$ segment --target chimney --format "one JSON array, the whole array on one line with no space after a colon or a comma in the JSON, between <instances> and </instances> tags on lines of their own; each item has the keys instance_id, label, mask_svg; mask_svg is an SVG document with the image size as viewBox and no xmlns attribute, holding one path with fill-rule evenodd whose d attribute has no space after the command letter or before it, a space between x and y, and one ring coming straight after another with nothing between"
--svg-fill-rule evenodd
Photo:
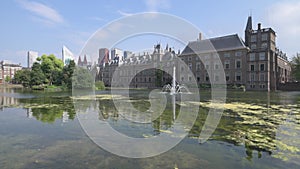
<instances>
[{"instance_id":1,"label":"chimney","mask_svg":"<svg viewBox=\"0 0 300 169\"><path fill-rule=\"evenodd\" d=\"M261 28L261 23L258 23L258 30L262 29Z\"/></svg>"},{"instance_id":2,"label":"chimney","mask_svg":"<svg viewBox=\"0 0 300 169\"><path fill-rule=\"evenodd\" d=\"M200 31L198 39L199 41L202 40L202 33Z\"/></svg>"}]
</instances>

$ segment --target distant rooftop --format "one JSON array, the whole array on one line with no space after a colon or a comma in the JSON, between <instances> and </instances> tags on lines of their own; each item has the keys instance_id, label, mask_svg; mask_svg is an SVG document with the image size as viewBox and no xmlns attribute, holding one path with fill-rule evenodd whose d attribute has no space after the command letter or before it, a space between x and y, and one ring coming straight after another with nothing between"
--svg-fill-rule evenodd
<instances>
[{"instance_id":1,"label":"distant rooftop","mask_svg":"<svg viewBox=\"0 0 300 169\"><path fill-rule=\"evenodd\" d=\"M224 36L213 38L201 40L193 41L189 42L189 43L185 48L181 54L183 55L195 53L202 53L218 51L231 50L247 48L244 43L242 39L236 34L231 34L233 35Z\"/></svg>"}]
</instances>

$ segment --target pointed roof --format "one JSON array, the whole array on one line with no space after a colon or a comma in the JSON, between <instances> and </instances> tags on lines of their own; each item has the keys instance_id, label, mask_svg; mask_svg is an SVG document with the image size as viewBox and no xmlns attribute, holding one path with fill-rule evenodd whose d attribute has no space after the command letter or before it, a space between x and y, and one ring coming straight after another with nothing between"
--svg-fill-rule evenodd
<instances>
[{"instance_id":1,"label":"pointed roof","mask_svg":"<svg viewBox=\"0 0 300 169\"><path fill-rule=\"evenodd\" d=\"M82 60L81 62L81 56L79 56L78 61L78 65L81 64Z\"/></svg>"},{"instance_id":2,"label":"pointed roof","mask_svg":"<svg viewBox=\"0 0 300 169\"><path fill-rule=\"evenodd\" d=\"M249 31L252 30L252 16L248 16L247 24L246 27L245 31Z\"/></svg>"},{"instance_id":3,"label":"pointed roof","mask_svg":"<svg viewBox=\"0 0 300 169\"><path fill-rule=\"evenodd\" d=\"M182 52L181 55L199 53L203 53L214 52L230 50L241 49L245 49L247 48L241 38L236 34L231 34L233 35L224 36L213 38L201 40L193 41L189 42L188 44Z\"/></svg>"},{"instance_id":4,"label":"pointed roof","mask_svg":"<svg viewBox=\"0 0 300 169\"><path fill-rule=\"evenodd\" d=\"M84 55L84 59L83 63L86 64L87 64L87 60L86 55Z\"/></svg>"}]
</instances>

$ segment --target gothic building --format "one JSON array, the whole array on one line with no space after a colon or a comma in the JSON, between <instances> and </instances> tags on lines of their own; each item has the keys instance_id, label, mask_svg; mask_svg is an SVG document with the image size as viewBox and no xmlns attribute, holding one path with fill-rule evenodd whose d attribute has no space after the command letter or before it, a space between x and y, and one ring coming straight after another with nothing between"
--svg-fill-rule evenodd
<instances>
[{"instance_id":1,"label":"gothic building","mask_svg":"<svg viewBox=\"0 0 300 169\"><path fill-rule=\"evenodd\" d=\"M151 88L160 87L165 84L170 82L172 78L172 67L176 65L176 82L188 84L194 76L198 85L205 84L220 83L224 82L229 86L244 86L248 90L259 90L272 91L277 89L278 84L288 82L290 79L291 68L286 55L276 47L276 32L271 28L262 28L260 22L257 26L257 30L252 27L252 17L249 15L245 30L245 38L244 40L236 34L207 39L203 39L200 33L198 40L189 42L182 52L177 54L167 47L165 50L162 50L160 44L154 46L153 53L145 53L136 55L131 53L124 58L120 53L113 58L109 58L107 50L100 52L105 57L99 58L101 78L107 86L111 86L112 82L121 86L128 83L130 87L144 87ZM149 69L154 68L164 67L164 72L157 69ZM183 61L184 65L179 63ZM113 76L116 72L117 76ZM192 72L193 76L189 73ZM78 63L82 63L80 60Z\"/></svg>"}]
</instances>

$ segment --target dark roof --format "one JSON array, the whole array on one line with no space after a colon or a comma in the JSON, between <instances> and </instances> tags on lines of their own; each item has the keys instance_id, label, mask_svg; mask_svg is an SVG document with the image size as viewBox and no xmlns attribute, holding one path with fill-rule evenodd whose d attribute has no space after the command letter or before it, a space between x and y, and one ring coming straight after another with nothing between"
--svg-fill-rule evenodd
<instances>
[{"instance_id":1,"label":"dark roof","mask_svg":"<svg viewBox=\"0 0 300 169\"><path fill-rule=\"evenodd\" d=\"M247 22L246 29L244 30L248 31L251 31L252 29L252 18L253 17L249 16Z\"/></svg>"},{"instance_id":2,"label":"dark roof","mask_svg":"<svg viewBox=\"0 0 300 169\"><path fill-rule=\"evenodd\" d=\"M220 37L207 39L203 40L199 40L190 42L189 43L182 52L181 55L197 53L215 52L229 50L241 49L245 49L247 48L242 40L237 34L233 34L233 35L224 36Z\"/></svg>"}]
</instances>

